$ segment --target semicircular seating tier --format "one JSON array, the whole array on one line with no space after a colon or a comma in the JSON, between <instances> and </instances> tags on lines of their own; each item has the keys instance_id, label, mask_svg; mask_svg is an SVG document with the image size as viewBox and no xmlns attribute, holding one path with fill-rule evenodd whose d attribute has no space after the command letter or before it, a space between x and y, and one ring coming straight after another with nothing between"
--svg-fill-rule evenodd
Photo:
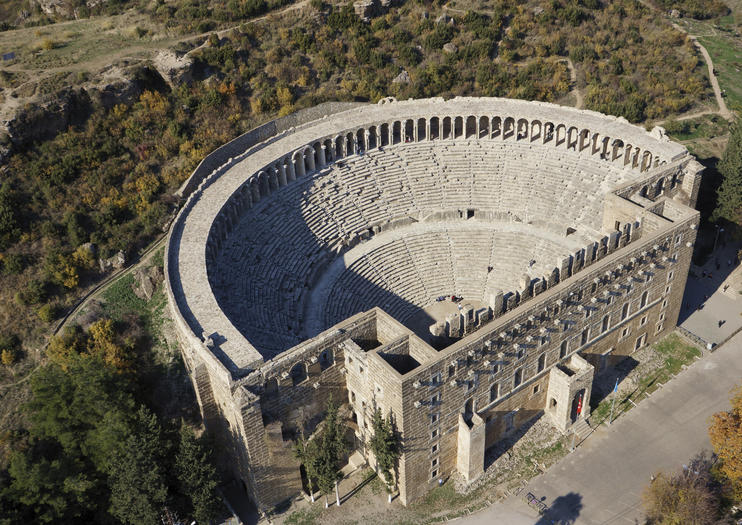
<instances>
[{"instance_id":1,"label":"semicircular seating tier","mask_svg":"<svg viewBox=\"0 0 742 525\"><path fill-rule=\"evenodd\" d=\"M401 321L442 294L482 300L494 289L514 290L518 277L527 271L541 276L557 265L557 258L569 254L576 239L586 241L600 236L603 195L629 178L632 171L568 150L556 150L549 146L471 139L445 142L402 143L355 154L275 190L245 212L224 241L216 261L209 267L210 281L221 308L232 322L264 354L274 355L354 313L379 305ZM373 226L409 217L417 223L437 214L460 210L492 213L516 223L542 224L542 236L494 228L456 229L454 220L447 231L415 235L415 226L403 226L411 235L380 247L354 262L340 277L324 303L311 305L326 312L323 322L307 328L305 310L309 293L335 258L343 241L363 234ZM579 232L566 243L567 227ZM540 264L536 269L528 264L534 259Z\"/></svg>"}]
</instances>

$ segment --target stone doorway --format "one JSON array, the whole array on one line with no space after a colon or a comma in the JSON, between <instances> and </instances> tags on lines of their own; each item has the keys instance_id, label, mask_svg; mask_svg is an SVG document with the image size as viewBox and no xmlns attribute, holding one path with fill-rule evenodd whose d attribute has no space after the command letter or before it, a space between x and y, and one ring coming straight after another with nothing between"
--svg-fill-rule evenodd
<instances>
[{"instance_id":1,"label":"stone doorway","mask_svg":"<svg viewBox=\"0 0 742 525\"><path fill-rule=\"evenodd\" d=\"M581 399L583 404L582 408L581 413L584 412L584 404L586 389L581 389L576 392L573 398L571 407L570 418L571 422L574 423L578 420L578 407Z\"/></svg>"}]
</instances>

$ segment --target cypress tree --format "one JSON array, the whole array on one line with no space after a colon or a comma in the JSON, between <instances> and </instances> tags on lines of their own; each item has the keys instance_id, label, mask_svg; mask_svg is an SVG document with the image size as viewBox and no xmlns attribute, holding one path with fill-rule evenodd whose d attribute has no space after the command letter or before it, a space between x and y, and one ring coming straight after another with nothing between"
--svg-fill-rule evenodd
<instances>
[{"instance_id":1,"label":"cypress tree","mask_svg":"<svg viewBox=\"0 0 742 525\"><path fill-rule=\"evenodd\" d=\"M740 226L742 222L742 126L734 125L727 146L717 167L722 177L722 182L717 192L717 206L712 215L712 221L723 219Z\"/></svg>"}]
</instances>

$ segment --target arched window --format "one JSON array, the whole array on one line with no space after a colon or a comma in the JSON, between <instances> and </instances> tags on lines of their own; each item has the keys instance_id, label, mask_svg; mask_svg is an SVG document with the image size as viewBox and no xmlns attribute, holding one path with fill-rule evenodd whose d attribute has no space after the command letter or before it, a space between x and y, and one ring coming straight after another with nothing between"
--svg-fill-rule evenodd
<instances>
[{"instance_id":1,"label":"arched window","mask_svg":"<svg viewBox=\"0 0 742 525\"><path fill-rule=\"evenodd\" d=\"M278 383L275 378L271 378L266 381L264 387L265 395L269 397L275 397L278 393Z\"/></svg>"},{"instance_id":2,"label":"arched window","mask_svg":"<svg viewBox=\"0 0 742 525\"><path fill-rule=\"evenodd\" d=\"M603 317L602 322L601 329L601 333L602 333L606 332L609 328L610 322L610 317L611 316L607 315Z\"/></svg>"},{"instance_id":3,"label":"arched window","mask_svg":"<svg viewBox=\"0 0 742 525\"><path fill-rule=\"evenodd\" d=\"M298 363L291 368L290 375L292 379L292 384L295 386L307 379L307 373L305 365L302 363Z\"/></svg>"},{"instance_id":4,"label":"arched window","mask_svg":"<svg viewBox=\"0 0 742 525\"><path fill-rule=\"evenodd\" d=\"M334 364L334 358L332 350L329 349L322 352L319 357L319 361L322 371L328 368Z\"/></svg>"},{"instance_id":5,"label":"arched window","mask_svg":"<svg viewBox=\"0 0 742 525\"><path fill-rule=\"evenodd\" d=\"M539 372L543 371L545 367L545 363L546 355L547 354L543 353L539 356L538 363L537 372Z\"/></svg>"},{"instance_id":6,"label":"arched window","mask_svg":"<svg viewBox=\"0 0 742 525\"><path fill-rule=\"evenodd\" d=\"M642 295L640 301L640 308L642 308L646 306L648 299L648 291L645 291Z\"/></svg>"},{"instance_id":7,"label":"arched window","mask_svg":"<svg viewBox=\"0 0 742 525\"><path fill-rule=\"evenodd\" d=\"M560 350L560 354L559 358L562 359L567 356L568 350L568 342L569 341L565 340L561 342Z\"/></svg>"}]
</instances>

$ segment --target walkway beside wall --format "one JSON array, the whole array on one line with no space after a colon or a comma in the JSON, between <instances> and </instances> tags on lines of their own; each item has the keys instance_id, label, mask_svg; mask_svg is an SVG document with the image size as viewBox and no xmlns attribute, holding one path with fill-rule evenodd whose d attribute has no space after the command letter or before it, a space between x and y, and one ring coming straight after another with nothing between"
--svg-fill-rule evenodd
<instances>
[{"instance_id":1,"label":"walkway beside wall","mask_svg":"<svg viewBox=\"0 0 742 525\"><path fill-rule=\"evenodd\" d=\"M551 513L540 519L520 497L512 497L462 521L474 525L549 525L551 521L581 525L632 524L643 519L639 495L651 476L659 470L678 469L700 450L711 448L707 432L707 419L712 413L729 409L730 389L742 381L742 333L739 333L716 351L698 360L676 378L614 423L611 427L601 426L584 445L552 467L548 472L532 480L523 490L522 494L530 492L553 508Z\"/></svg>"}]
</instances>

